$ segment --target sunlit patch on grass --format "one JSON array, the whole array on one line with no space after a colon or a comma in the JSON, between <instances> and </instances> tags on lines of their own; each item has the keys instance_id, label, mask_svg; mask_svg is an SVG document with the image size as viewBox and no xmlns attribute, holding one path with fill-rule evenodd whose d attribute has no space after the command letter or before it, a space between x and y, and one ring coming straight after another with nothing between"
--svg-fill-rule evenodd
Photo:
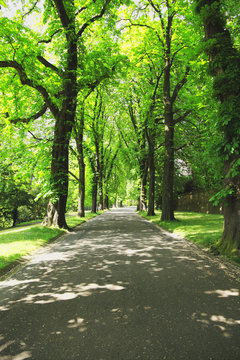
<instances>
[{"instance_id":1,"label":"sunlit patch on grass","mask_svg":"<svg viewBox=\"0 0 240 360\"><path fill-rule=\"evenodd\" d=\"M44 244L50 240L63 233L63 231L56 228L47 228L39 225L35 225L35 226L23 228L14 229L14 231L6 231L0 232L0 269L4 268L8 264L17 260L31 252L35 250L40 246Z\"/></svg>"},{"instance_id":2,"label":"sunlit patch on grass","mask_svg":"<svg viewBox=\"0 0 240 360\"><path fill-rule=\"evenodd\" d=\"M7 229L0 232L0 270L1 270L25 256L38 248L48 242L54 239L66 231L55 228L51 228L45 227L40 224L34 224L36 225L31 225ZM79 225L83 222L87 220L96 216L98 214L93 214L89 212L86 212L86 216L83 219L75 215L67 217L67 223L69 227L73 227Z\"/></svg>"},{"instance_id":3,"label":"sunlit patch on grass","mask_svg":"<svg viewBox=\"0 0 240 360\"><path fill-rule=\"evenodd\" d=\"M177 234L205 247L209 247L217 242L221 238L223 227L223 216L216 214L208 214L189 212L175 212L175 216L177 221L160 221L161 212L156 210L156 216L147 217L146 213L139 213L143 216L154 223L169 231Z\"/></svg>"}]
</instances>

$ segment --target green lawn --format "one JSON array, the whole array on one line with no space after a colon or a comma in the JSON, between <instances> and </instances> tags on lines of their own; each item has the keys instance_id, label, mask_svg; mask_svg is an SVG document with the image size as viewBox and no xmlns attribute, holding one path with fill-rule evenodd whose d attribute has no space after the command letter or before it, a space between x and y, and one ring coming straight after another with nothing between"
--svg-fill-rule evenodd
<instances>
[{"instance_id":1,"label":"green lawn","mask_svg":"<svg viewBox=\"0 0 240 360\"><path fill-rule=\"evenodd\" d=\"M0 231L0 274L4 272L3 269L10 266L14 263L18 261L24 256L30 253L46 243L49 242L67 231L56 228L49 228L45 227L40 224L35 224L33 225L29 224L26 226L19 226L15 228L11 228L4 230ZM69 227L73 227L97 215L87 212L85 218L80 218L76 215L71 215L66 217L67 223Z\"/></svg>"},{"instance_id":2,"label":"green lawn","mask_svg":"<svg viewBox=\"0 0 240 360\"><path fill-rule=\"evenodd\" d=\"M144 217L165 229L177 234L190 240L198 244L208 248L215 244L220 240L223 228L223 216L221 215L206 214L202 213L186 212L175 212L175 217L177 221L169 222L171 221L160 221L161 212L156 210L156 216L151 217L147 216L145 212L139 213Z\"/></svg>"}]
</instances>

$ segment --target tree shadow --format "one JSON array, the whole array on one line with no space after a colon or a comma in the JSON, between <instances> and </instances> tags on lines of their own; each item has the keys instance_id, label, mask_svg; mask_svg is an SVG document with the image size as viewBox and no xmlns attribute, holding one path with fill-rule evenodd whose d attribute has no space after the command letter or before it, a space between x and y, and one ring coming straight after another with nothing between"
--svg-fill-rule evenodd
<instances>
[{"instance_id":1,"label":"tree shadow","mask_svg":"<svg viewBox=\"0 0 240 360\"><path fill-rule=\"evenodd\" d=\"M191 244L173 234L170 235L125 209L106 213L88 222L68 235L64 235L62 241L38 252L20 272L0 284L0 360L13 359L115 359L129 360L138 359L185 359L189 356L193 359L238 359L240 354L239 345L239 282L234 277L235 269L231 269L215 260Z\"/></svg>"}]
</instances>

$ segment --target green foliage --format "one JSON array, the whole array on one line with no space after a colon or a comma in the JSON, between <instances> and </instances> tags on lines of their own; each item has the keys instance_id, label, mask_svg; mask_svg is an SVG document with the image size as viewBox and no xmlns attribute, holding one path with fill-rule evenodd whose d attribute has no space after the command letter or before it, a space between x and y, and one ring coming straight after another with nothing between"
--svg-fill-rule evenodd
<instances>
[{"instance_id":1,"label":"green foliage","mask_svg":"<svg viewBox=\"0 0 240 360\"><path fill-rule=\"evenodd\" d=\"M14 179L14 172L7 166L1 165L0 168L0 226L3 227L7 223L8 225L9 220L13 220L14 226L16 222L18 217L18 208L23 205L30 206L30 201L32 197L26 192L24 184L17 183Z\"/></svg>"},{"instance_id":2,"label":"green foliage","mask_svg":"<svg viewBox=\"0 0 240 360\"><path fill-rule=\"evenodd\" d=\"M238 196L239 191L239 187L237 179L240 173L239 160L239 143L240 133L239 129L240 97L240 84L238 80L240 76L240 56L234 45L230 31L226 27L227 22L226 11L229 2L225 1L225 10L221 1L211 1L209 6L205 6L208 1L203 1L198 4L198 10L201 11L201 17L205 26L207 42L207 46L205 50L210 56L210 73L214 76L213 87L215 97L220 101L219 110L216 119L216 130L221 136L217 145L218 155L227 166L228 170L225 170L225 186L211 199L216 203L223 199L225 203L228 197ZM227 12L231 12L230 7Z\"/></svg>"}]
</instances>

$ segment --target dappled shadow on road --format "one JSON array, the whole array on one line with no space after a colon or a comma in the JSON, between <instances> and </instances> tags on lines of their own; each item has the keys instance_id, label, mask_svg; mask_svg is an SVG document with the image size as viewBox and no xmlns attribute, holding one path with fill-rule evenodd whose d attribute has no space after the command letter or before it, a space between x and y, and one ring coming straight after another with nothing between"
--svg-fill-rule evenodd
<instances>
[{"instance_id":1,"label":"dappled shadow on road","mask_svg":"<svg viewBox=\"0 0 240 360\"><path fill-rule=\"evenodd\" d=\"M121 210L106 213L90 221L68 236L64 236L62 241L38 253L22 271L0 284L0 360L13 359L90 359L94 360L175 359L238 359L240 354L239 347L240 326L239 305L239 282L227 274L220 263L213 262L207 255L178 237L167 234L128 210Z\"/></svg>"}]
</instances>

